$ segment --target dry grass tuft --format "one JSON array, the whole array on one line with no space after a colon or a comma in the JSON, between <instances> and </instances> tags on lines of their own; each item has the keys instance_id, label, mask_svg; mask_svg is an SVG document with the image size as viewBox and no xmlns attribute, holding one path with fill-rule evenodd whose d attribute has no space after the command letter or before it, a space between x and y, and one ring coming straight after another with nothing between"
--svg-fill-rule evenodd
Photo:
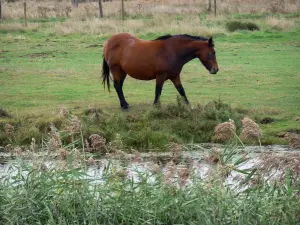
<instances>
[{"instance_id":1,"label":"dry grass tuft","mask_svg":"<svg viewBox=\"0 0 300 225\"><path fill-rule=\"evenodd\" d=\"M286 171L288 168L292 173L294 178L300 179L300 152L296 152L292 153L287 153L280 155L273 153L265 153L260 156L260 159L259 168L263 173L264 174L272 175L273 174L277 176L280 180L284 180L285 179Z\"/></svg>"},{"instance_id":2,"label":"dry grass tuft","mask_svg":"<svg viewBox=\"0 0 300 225\"><path fill-rule=\"evenodd\" d=\"M70 134L72 135L77 134L81 132L82 125L81 122L77 116L73 115L70 116L72 117L68 120L66 125L65 126L66 131Z\"/></svg>"},{"instance_id":3,"label":"dry grass tuft","mask_svg":"<svg viewBox=\"0 0 300 225\"><path fill-rule=\"evenodd\" d=\"M12 125L8 123L7 124L6 123L4 128L5 130L5 134L7 138L9 138L13 137L15 131L15 127Z\"/></svg>"},{"instance_id":4,"label":"dry grass tuft","mask_svg":"<svg viewBox=\"0 0 300 225\"><path fill-rule=\"evenodd\" d=\"M59 151L60 159L62 160L66 160L67 158L71 153L64 148L60 148Z\"/></svg>"},{"instance_id":5,"label":"dry grass tuft","mask_svg":"<svg viewBox=\"0 0 300 225\"><path fill-rule=\"evenodd\" d=\"M89 151L94 152L106 153L107 151L106 143L106 139L97 134L93 134L89 136L90 143L90 147L92 148L88 148Z\"/></svg>"},{"instance_id":6,"label":"dry grass tuft","mask_svg":"<svg viewBox=\"0 0 300 225\"><path fill-rule=\"evenodd\" d=\"M285 19L286 18L268 17L267 22L267 23L272 29L281 30L279 31L284 31L291 30L294 26L295 25L294 21Z\"/></svg>"},{"instance_id":7,"label":"dry grass tuft","mask_svg":"<svg viewBox=\"0 0 300 225\"><path fill-rule=\"evenodd\" d=\"M50 132L48 134L48 140L47 144L48 148L50 151L54 151L58 149L62 148L62 143L59 132L58 133L57 129L53 123L51 123L50 126Z\"/></svg>"},{"instance_id":8,"label":"dry grass tuft","mask_svg":"<svg viewBox=\"0 0 300 225\"><path fill-rule=\"evenodd\" d=\"M258 124L254 122L254 121L247 117L245 117L242 121L242 130L241 135L240 135L242 139L247 140L259 140L262 135L262 132Z\"/></svg>"},{"instance_id":9,"label":"dry grass tuft","mask_svg":"<svg viewBox=\"0 0 300 225\"><path fill-rule=\"evenodd\" d=\"M230 140L234 137L234 133L236 132L236 128L235 124L233 120L229 119L229 122L225 122L220 124L215 127L215 134L216 140L222 142L226 142Z\"/></svg>"},{"instance_id":10,"label":"dry grass tuft","mask_svg":"<svg viewBox=\"0 0 300 225\"><path fill-rule=\"evenodd\" d=\"M284 136L284 138L288 140L289 142L289 146L296 149L300 149L300 134L293 133L289 132L287 132Z\"/></svg>"},{"instance_id":11,"label":"dry grass tuft","mask_svg":"<svg viewBox=\"0 0 300 225\"><path fill-rule=\"evenodd\" d=\"M59 117L66 119L67 119L69 115L69 111L66 106L62 105L60 108Z\"/></svg>"},{"instance_id":12,"label":"dry grass tuft","mask_svg":"<svg viewBox=\"0 0 300 225\"><path fill-rule=\"evenodd\" d=\"M32 138L32 140L30 146L30 150L33 152L37 150L38 146L37 146L35 138Z\"/></svg>"}]
</instances>

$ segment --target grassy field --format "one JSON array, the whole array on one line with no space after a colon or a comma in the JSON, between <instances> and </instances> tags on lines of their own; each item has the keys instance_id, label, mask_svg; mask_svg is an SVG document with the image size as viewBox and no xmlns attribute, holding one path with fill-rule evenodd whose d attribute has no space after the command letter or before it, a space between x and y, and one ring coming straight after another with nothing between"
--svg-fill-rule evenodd
<instances>
[{"instance_id":1,"label":"grassy field","mask_svg":"<svg viewBox=\"0 0 300 225\"><path fill-rule=\"evenodd\" d=\"M43 120L48 123L58 114L60 106L65 105L73 114L82 115L84 111L90 108L98 108L109 114L113 112L120 113L118 98L114 90L110 93L104 90L101 83L100 74L102 62L102 49L104 41L114 33L123 32L130 32L143 39L151 40L166 33L188 33L196 35L214 36L218 61L220 69L218 75L210 75L198 60L193 60L185 66L182 72L182 81L192 106L204 105L215 100L224 102L239 111L243 111L257 122L268 116L274 119L273 123L261 125L264 135L262 142L266 144L287 142L276 137L277 132L290 130L299 131L299 126L295 120L300 111L300 76L299 51L300 41L299 13L272 14L266 12L261 14L223 14L216 17L203 13L190 15L180 14L170 14L166 15L156 14L128 16L125 23L112 16L101 20L96 18L74 19L64 18L29 18L27 28L22 26L22 19L16 18L9 18L0 24L0 61L1 107L10 113L13 119L1 119L2 134L0 136L4 137L4 124L8 122L17 124L21 127L20 120L27 121L26 124L41 130L36 124ZM124 85L124 94L131 107L130 113L140 117L151 110L154 97L155 81L146 82L127 78ZM242 31L228 32L225 25L230 21L253 22L259 26L259 31ZM177 92L170 81L165 83L161 99L162 105L176 105ZM215 122L224 122L228 116ZM39 122L31 122L37 117ZM211 142L211 138L202 140ZM195 139L201 142L201 137ZM32 139L26 136L26 140Z\"/></svg>"}]
</instances>

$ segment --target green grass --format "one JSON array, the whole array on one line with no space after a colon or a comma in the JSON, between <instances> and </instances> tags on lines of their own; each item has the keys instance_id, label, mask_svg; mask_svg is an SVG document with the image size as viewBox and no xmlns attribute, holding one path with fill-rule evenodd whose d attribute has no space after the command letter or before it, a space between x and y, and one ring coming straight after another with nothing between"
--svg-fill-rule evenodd
<instances>
[{"instance_id":1,"label":"green grass","mask_svg":"<svg viewBox=\"0 0 300 225\"><path fill-rule=\"evenodd\" d=\"M56 114L60 105L65 105L75 113L81 113L90 106L102 109L108 113L119 111L119 103L115 91L109 93L102 88L100 77L100 73L102 62L102 47L109 34L101 35L74 34L64 35L51 31L44 26L34 30L8 31L4 29L0 31L0 83L1 87L0 106L15 118L22 117L29 115L38 116L47 121ZM185 66L182 72L182 82L192 106L199 104L203 105L220 98L222 102L228 103L234 108L241 108L248 109L248 113L252 118L261 119L265 117L272 117L276 122L262 126L265 137L266 143L282 143L276 136L277 132L297 128L294 118L300 114L300 97L299 93L300 81L299 46L300 30L297 22L295 28L288 32L273 31L266 29L254 32L242 31L229 34L216 35L215 40L217 56L220 69L218 75L210 75L198 60L194 60ZM155 85L154 81L145 82L127 78L124 85L124 94L132 108L132 113L139 113L137 109L143 104L144 110L148 110L153 102ZM170 82L165 82L161 99L162 105L176 104L177 91ZM146 32L139 35L144 39L152 39L160 35ZM249 19L247 15L241 15L241 18ZM5 123L8 119L1 119L1 124ZM49 23L58 21L49 19ZM185 127L184 123L179 127ZM206 23L214 23L210 21Z\"/></svg>"}]
</instances>

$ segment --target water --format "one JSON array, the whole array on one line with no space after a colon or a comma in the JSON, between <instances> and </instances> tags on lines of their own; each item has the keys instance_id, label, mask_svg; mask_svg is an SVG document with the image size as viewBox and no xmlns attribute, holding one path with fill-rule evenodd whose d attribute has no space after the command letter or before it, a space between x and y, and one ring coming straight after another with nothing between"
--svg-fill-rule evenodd
<instances>
[{"instance_id":1,"label":"water","mask_svg":"<svg viewBox=\"0 0 300 225\"><path fill-rule=\"evenodd\" d=\"M208 152L212 147L216 147L220 149L225 149L222 145L203 144L201 145L193 145L197 151L185 151L181 152L180 160L176 161L172 152L158 153L142 153L137 155L131 154L126 154L126 156L110 156L97 159L89 166L86 169L86 173L91 182L103 182L103 175L108 170L115 170L120 175L134 180L138 182L140 178L139 174L150 174L147 182L152 182L154 177L150 175L155 173L158 171L166 175L172 170L170 180L173 181L179 180L182 175L182 171L189 170L189 177L192 175L197 178L205 180L212 176L216 170L217 164L213 163L208 160ZM260 162L260 154L265 153L286 154L296 152L298 151L287 146L279 145L273 145L271 146L247 146L244 148L236 148L235 151L250 152L247 156L250 159L234 167L233 164L236 157L222 166L231 166L230 171L224 179L225 184L234 189L243 190L247 188L247 184L242 186L239 184L246 179L247 175L240 172L238 170L251 172ZM57 168L62 161L53 159L41 160L46 158L46 153L35 154L29 153L26 160L26 157L21 160L13 155L6 153L0 153L0 176L12 176L18 173L17 167L22 163L34 166L39 160L42 161L45 168ZM191 179L185 179L186 185L191 184ZM173 159L174 163L170 163L171 159ZM266 179L270 178L266 175Z\"/></svg>"}]
</instances>

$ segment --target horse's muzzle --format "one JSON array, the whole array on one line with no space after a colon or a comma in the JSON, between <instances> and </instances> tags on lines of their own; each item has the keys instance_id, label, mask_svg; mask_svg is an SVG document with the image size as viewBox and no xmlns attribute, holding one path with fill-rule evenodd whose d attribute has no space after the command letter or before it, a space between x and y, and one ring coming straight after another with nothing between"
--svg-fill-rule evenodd
<instances>
[{"instance_id":1,"label":"horse's muzzle","mask_svg":"<svg viewBox=\"0 0 300 225\"><path fill-rule=\"evenodd\" d=\"M213 67L210 71L209 70L210 74L216 74L219 70L220 69Z\"/></svg>"}]
</instances>

